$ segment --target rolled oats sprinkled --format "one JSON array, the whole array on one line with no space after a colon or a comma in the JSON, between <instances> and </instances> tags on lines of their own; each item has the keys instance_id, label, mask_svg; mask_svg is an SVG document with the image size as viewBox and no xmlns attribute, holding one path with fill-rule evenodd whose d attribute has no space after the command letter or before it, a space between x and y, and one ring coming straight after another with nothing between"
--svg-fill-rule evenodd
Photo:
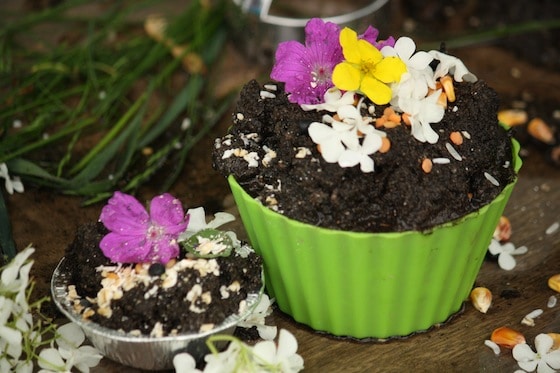
<instances>
[{"instance_id":1,"label":"rolled oats sprinkled","mask_svg":"<svg viewBox=\"0 0 560 373\"><path fill-rule=\"evenodd\" d=\"M158 338L163 336L163 326L160 321L156 322L151 332L150 333L150 337L153 337Z\"/></svg>"},{"instance_id":2,"label":"rolled oats sprinkled","mask_svg":"<svg viewBox=\"0 0 560 373\"><path fill-rule=\"evenodd\" d=\"M214 324L210 323L206 323L208 324L202 324L199 330L201 333L209 331L213 329L214 329Z\"/></svg>"},{"instance_id":3,"label":"rolled oats sprinkled","mask_svg":"<svg viewBox=\"0 0 560 373\"><path fill-rule=\"evenodd\" d=\"M224 299L228 299L230 295L229 291L228 291L226 286L224 285L222 285L219 290L220 290L220 294L223 300Z\"/></svg>"},{"instance_id":4,"label":"rolled oats sprinkled","mask_svg":"<svg viewBox=\"0 0 560 373\"><path fill-rule=\"evenodd\" d=\"M307 156L312 154L310 150L311 149L309 149L305 147L298 147L295 156L295 158L302 159L306 157Z\"/></svg>"},{"instance_id":5,"label":"rolled oats sprinkled","mask_svg":"<svg viewBox=\"0 0 560 373\"><path fill-rule=\"evenodd\" d=\"M237 113L236 116L237 120L244 120L244 118L245 118L243 113Z\"/></svg>"},{"instance_id":6,"label":"rolled oats sprinkled","mask_svg":"<svg viewBox=\"0 0 560 373\"><path fill-rule=\"evenodd\" d=\"M495 355L499 355L500 353L500 347L494 342L490 340L485 340L484 342L485 346L489 347L493 351Z\"/></svg>"}]
</instances>

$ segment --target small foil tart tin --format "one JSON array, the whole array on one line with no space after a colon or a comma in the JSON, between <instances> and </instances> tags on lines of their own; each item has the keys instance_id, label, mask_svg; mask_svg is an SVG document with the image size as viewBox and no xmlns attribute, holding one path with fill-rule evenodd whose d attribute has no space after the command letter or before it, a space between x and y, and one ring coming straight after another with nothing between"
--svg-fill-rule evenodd
<instances>
[{"instance_id":1,"label":"small foil tart tin","mask_svg":"<svg viewBox=\"0 0 560 373\"><path fill-rule=\"evenodd\" d=\"M233 334L238 323L249 317L260 300L264 289L264 274L263 277L263 285L258 293L250 293L246 299L247 305L245 312L228 316L221 324L217 325L211 330L203 332L181 334L172 336L154 337L143 335L139 336L128 333L107 328L91 321L83 320L81 316L72 310L72 305L68 299L68 285L71 285L69 273L64 270L65 258L62 258L55 269L51 279L51 291L54 302L60 311L72 322L80 326L87 338L102 355L123 365L145 370L160 370L173 369L173 357L179 353L186 352L193 356L196 361L200 361L209 351L205 341L211 336L217 334ZM218 349L225 348L225 344L215 343Z\"/></svg>"}]
</instances>

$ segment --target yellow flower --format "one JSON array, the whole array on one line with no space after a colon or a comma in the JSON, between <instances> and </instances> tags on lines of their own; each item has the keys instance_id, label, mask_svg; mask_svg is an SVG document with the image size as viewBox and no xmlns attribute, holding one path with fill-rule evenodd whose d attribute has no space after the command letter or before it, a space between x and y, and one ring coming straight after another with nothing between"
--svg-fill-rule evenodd
<instances>
[{"instance_id":1,"label":"yellow flower","mask_svg":"<svg viewBox=\"0 0 560 373\"><path fill-rule=\"evenodd\" d=\"M332 75L332 79L335 86L341 90L350 91L361 91L376 104L386 104L391 100L392 94L391 89L387 84L399 81L403 73L406 72L406 66L404 62L397 57L383 57L380 51L367 41L362 39L358 39L357 33L349 28L344 28L339 35L340 43L343 49L344 61L335 66Z\"/></svg>"}]
</instances>

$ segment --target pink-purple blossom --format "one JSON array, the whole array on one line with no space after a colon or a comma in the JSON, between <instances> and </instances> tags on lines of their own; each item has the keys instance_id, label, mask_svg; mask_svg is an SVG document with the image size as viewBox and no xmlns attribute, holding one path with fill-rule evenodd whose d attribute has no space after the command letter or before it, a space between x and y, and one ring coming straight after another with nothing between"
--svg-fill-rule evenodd
<instances>
[{"instance_id":1,"label":"pink-purple blossom","mask_svg":"<svg viewBox=\"0 0 560 373\"><path fill-rule=\"evenodd\" d=\"M343 60L342 49L338 41L340 29L336 24L315 18L310 20L305 27L306 38L305 45L295 41L288 41L280 43L277 49L275 57L275 64L271 72L271 78L285 83L285 89L289 94L289 100L294 103L303 104L317 104L323 102L324 93L332 87L331 74L334 66Z\"/></svg>"},{"instance_id":2,"label":"pink-purple blossom","mask_svg":"<svg viewBox=\"0 0 560 373\"><path fill-rule=\"evenodd\" d=\"M313 18L305 26L305 45L297 41L288 41L280 43L276 51L275 62L270 75L272 79L285 83L285 90L289 95L289 99L292 103L313 105L323 103L325 91L333 87L331 76L334 67L344 59L341 46L339 40L340 28L336 23L326 22L318 18ZM393 46L396 41L391 37L383 41L377 41L379 31L371 26L358 38L366 40L379 49L386 45Z\"/></svg>"},{"instance_id":3,"label":"pink-purple blossom","mask_svg":"<svg viewBox=\"0 0 560 373\"><path fill-rule=\"evenodd\" d=\"M139 201L130 195L117 191L102 210L100 220L110 232L100 242L101 249L106 257L115 262L127 263L156 262L166 263L179 255L179 246L177 241L178 235L186 230L188 223L188 218L185 214L180 201L167 193L155 197L151 200L149 213Z\"/></svg>"}]
</instances>

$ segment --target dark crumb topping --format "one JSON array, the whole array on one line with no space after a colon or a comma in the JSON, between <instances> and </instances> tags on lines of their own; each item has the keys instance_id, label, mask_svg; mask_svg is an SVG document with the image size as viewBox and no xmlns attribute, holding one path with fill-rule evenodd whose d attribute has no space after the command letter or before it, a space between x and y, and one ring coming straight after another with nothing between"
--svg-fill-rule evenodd
<instances>
[{"instance_id":1,"label":"dark crumb topping","mask_svg":"<svg viewBox=\"0 0 560 373\"><path fill-rule=\"evenodd\" d=\"M71 283L68 287L68 297L75 311L83 317L108 328L128 332L139 335L161 336L210 330L221 323L229 316L244 311L248 294L259 292L262 286L261 271L261 259L245 246L227 257L205 258L183 258L171 261L165 265L153 264L126 264L112 263L105 258L98 247L100 240L107 231L101 224L88 224L80 227L74 240L67 249L64 271L71 273Z\"/></svg>"},{"instance_id":2,"label":"dark crumb topping","mask_svg":"<svg viewBox=\"0 0 560 373\"><path fill-rule=\"evenodd\" d=\"M378 151L372 155L375 167L374 172L363 173L359 166L344 168L335 163L326 163L306 131L310 123L321 120L329 112L304 111L297 105L289 102L281 84L275 84L276 90L253 81L245 86L240 96L229 133L216 141L213 156L214 168L225 176L232 175L249 194L270 208L294 219L314 225L335 229L369 232L427 230L439 224L456 219L476 210L493 200L514 177L510 133L499 126L497 119L498 95L482 81L455 83L456 102L448 103L443 120L431 126L440 136L436 144L419 142L410 133L410 127L403 123L384 129L390 142L390 149L383 153ZM366 103L362 109L363 115L371 115L374 119L383 117L387 105L378 105L369 109L372 103Z\"/></svg>"}]
</instances>

